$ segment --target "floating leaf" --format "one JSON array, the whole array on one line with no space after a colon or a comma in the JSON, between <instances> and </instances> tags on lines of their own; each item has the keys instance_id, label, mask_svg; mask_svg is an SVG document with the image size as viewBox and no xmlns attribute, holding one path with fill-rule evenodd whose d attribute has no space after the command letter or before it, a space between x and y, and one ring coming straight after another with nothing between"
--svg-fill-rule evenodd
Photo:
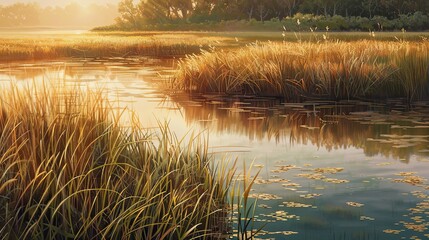
<instances>
[{"instance_id":1,"label":"floating leaf","mask_svg":"<svg viewBox=\"0 0 429 240\"><path fill-rule=\"evenodd\" d=\"M314 206L307 204L306 204L295 202L283 202L283 205L289 208L309 208Z\"/></svg>"},{"instance_id":2,"label":"floating leaf","mask_svg":"<svg viewBox=\"0 0 429 240\"><path fill-rule=\"evenodd\" d=\"M273 194L263 193L257 194L259 193L253 193L255 194L251 194L250 193L249 198L256 198L262 200L273 200L282 199L281 197Z\"/></svg>"},{"instance_id":3,"label":"floating leaf","mask_svg":"<svg viewBox=\"0 0 429 240\"><path fill-rule=\"evenodd\" d=\"M317 197L321 196L323 194L318 194L312 193L314 194L310 194L300 195L301 198L311 199Z\"/></svg>"},{"instance_id":4,"label":"floating leaf","mask_svg":"<svg viewBox=\"0 0 429 240\"><path fill-rule=\"evenodd\" d=\"M328 167L326 168L318 168L314 170L317 173L327 173L334 174L340 172L344 170L344 168L336 168L332 167Z\"/></svg>"},{"instance_id":5,"label":"floating leaf","mask_svg":"<svg viewBox=\"0 0 429 240\"><path fill-rule=\"evenodd\" d=\"M364 205L365 204L354 202L346 202L347 205L354 207L363 207Z\"/></svg>"},{"instance_id":6,"label":"floating leaf","mask_svg":"<svg viewBox=\"0 0 429 240\"><path fill-rule=\"evenodd\" d=\"M363 221L373 221L376 219L371 217L365 216L360 216L360 220Z\"/></svg>"},{"instance_id":7,"label":"floating leaf","mask_svg":"<svg viewBox=\"0 0 429 240\"><path fill-rule=\"evenodd\" d=\"M390 234L395 234L396 235L404 231L405 230L396 230L390 229L386 229L382 231L385 233Z\"/></svg>"},{"instance_id":8,"label":"floating leaf","mask_svg":"<svg viewBox=\"0 0 429 240\"><path fill-rule=\"evenodd\" d=\"M407 175L406 177L405 175L403 179L395 179L394 182L406 183L412 185L420 185L425 183L426 179L423 178L418 176L411 176Z\"/></svg>"}]
</instances>

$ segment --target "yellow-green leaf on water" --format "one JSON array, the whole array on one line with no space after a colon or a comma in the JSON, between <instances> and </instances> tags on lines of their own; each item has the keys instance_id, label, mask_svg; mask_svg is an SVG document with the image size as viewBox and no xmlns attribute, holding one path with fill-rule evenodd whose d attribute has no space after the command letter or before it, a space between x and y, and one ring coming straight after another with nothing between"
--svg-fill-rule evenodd
<instances>
[{"instance_id":1,"label":"yellow-green leaf on water","mask_svg":"<svg viewBox=\"0 0 429 240\"><path fill-rule=\"evenodd\" d=\"M365 204L354 202L346 202L347 205L354 207L363 207L364 205Z\"/></svg>"}]
</instances>

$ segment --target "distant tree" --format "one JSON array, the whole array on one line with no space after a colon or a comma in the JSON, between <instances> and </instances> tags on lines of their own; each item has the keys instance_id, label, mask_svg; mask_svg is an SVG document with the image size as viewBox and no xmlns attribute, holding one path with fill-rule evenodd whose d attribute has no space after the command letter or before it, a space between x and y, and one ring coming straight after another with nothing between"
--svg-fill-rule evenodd
<instances>
[{"instance_id":1,"label":"distant tree","mask_svg":"<svg viewBox=\"0 0 429 240\"><path fill-rule=\"evenodd\" d=\"M371 18L376 14L380 7L380 0L363 0L362 3L362 7L364 11L369 18Z\"/></svg>"},{"instance_id":2,"label":"distant tree","mask_svg":"<svg viewBox=\"0 0 429 240\"><path fill-rule=\"evenodd\" d=\"M316 15L323 15L326 17L335 15L339 14L341 7L342 4L344 4L344 1L338 0L304 0L302 4L300 6L300 11L304 12L305 13L310 13Z\"/></svg>"},{"instance_id":3,"label":"distant tree","mask_svg":"<svg viewBox=\"0 0 429 240\"><path fill-rule=\"evenodd\" d=\"M271 0L259 0L257 4L256 5L256 13L258 20L263 22L269 15L272 9L271 8Z\"/></svg>"},{"instance_id":4,"label":"distant tree","mask_svg":"<svg viewBox=\"0 0 429 240\"><path fill-rule=\"evenodd\" d=\"M196 7L200 7L197 9L208 14L210 12L203 8L205 2L201 1L196 2L191 0L141 0L138 6L138 11L141 17L151 22L161 22L177 20L187 20L194 14ZM131 0L125 0L128 1L133 1Z\"/></svg>"},{"instance_id":5,"label":"distant tree","mask_svg":"<svg viewBox=\"0 0 429 240\"><path fill-rule=\"evenodd\" d=\"M39 5L34 3L26 4L20 3L15 4L3 7L0 7L0 26L37 26L40 22L39 17L41 10Z\"/></svg>"},{"instance_id":6,"label":"distant tree","mask_svg":"<svg viewBox=\"0 0 429 240\"><path fill-rule=\"evenodd\" d=\"M138 8L139 13L141 16L142 20L146 22L147 23L162 23L170 21L172 18L171 10L169 1L161 0L143 0L145 1L140 1Z\"/></svg>"},{"instance_id":7,"label":"distant tree","mask_svg":"<svg viewBox=\"0 0 429 240\"><path fill-rule=\"evenodd\" d=\"M429 11L428 6L429 8L429 1L427 0L380 0L380 6L382 9L383 13L388 17L393 18L397 18L399 15L404 14L412 14L418 11L424 12L428 13Z\"/></svg>"},{"instance_id":8,"label":"distant tree","mask_svg":"<svg viewBox=\"0 0 429 240\"><path fill-rule=\"evenodd\" d=\"M248 2L245 0L215 0L214 3L213 10L212 8L211 14L215 17L213 18L219 21L220 20L230 20L234 19L238 20L243 19L249 19L249 11L246 9L248 6ZM250 11L252 16L253 15L253 11ZM250 16L251 19L253 17L251 16Z\"/></svg>"},{"instance_id":9,"label":"distant tree","mask_svg":"<svg viewBox=\"0 0 429 240\"><path fill-rule=\"evenodd\" d=\"M363 12L362 5L361 6L362 0L344 0L342 1L341 1L338 7L338 13L343 16L347 17L352 16L362 16Z\"/></svg>"},{"instance_id":10,"label":"distant tree","mask_svg":"<svg viewBox=\"0 0 429 240\"><path fill-rule=\"evenodd\" d=\"M334 21L339 26L338 29L348 29L348 27L356 29L361 29L377 27L381 30L384 25L388 28L392 29L396 26L408 24L410 18L423 20L415 21L419 24L425 22L425 16L429 15L429 0L142 0L137 4L133 4L133 0L121 0L119 7L119 15L117 22L131 28L138 28L141 24L154 23L197 22L231 20L240 20L244 19L248 20L255 19L259 21L264 21L275 18L280 20L288 16L291 17L299 13L319 16L323 15L326 21ZM397 22L389 22L389 19L397 19ZM414 15L418 11L422 13ZM356 21L352 23L349 21Z\"/></svg>"},{"instance_id":11,"label":"distant tree","mask_svg":"<svg viewBox=\"0 0 429 240\"><path fill-rule=\"evenodd\" d=\"M304 0L302 4L300 5L299 10L300 12L304 13L308 13L316 15L320 15L322 13L321 8L322 10L322 1L324 0Z\"/></svg>"},{"instance_id":12,"label":"distant tree","mask_svg":"<svg viewBox=\"0 0 429 240\"><path fill-rule=\"evenodd\" d=\"M277 9L281 9L282 13L277 15L279 16L279 19L281 15L281 19L282 18L286 16L290 16L289 17L293 16L296 12L297 9L302 2L302 0L275 0L275 2L278 7Z\"/></svg>"},{"instance_id":13,"label":"distant tree","mask_svg":"<svg viewBox=\"0 0 429 240\"><path fill-rule=\"evenodd\" d=\"M240 2L240 5L247 15L248 16L248 20L251 20L253 17L254 19L255 13L256 13L259 2L259 0L245 0Z\"/></svg>"},{"instance_id":14,"label":"distant tree","mask_svg":"<svg viewBox=\"0 0 429 240\"><path fill-rule=\"evenodd\" d=\"M139 20L139 16L140 16L138 8L134 5L133 0L121 0L118 6L119 17L116 20L118 24L123 25L128 25L134 28L138 27Z\"/></svg>"},{"instance_id":15,"label":"distant tree","mask_svg":"<svg viewBox=\"0 0 429 240\"><path fill-rule=\"evenodd\" d=\"M211 15L213 9L216 4L216 1L212 0L194 0L192 4L193 4L194 8L194 14L200 15L204 15L208 16Z\"/></svg>"}]
</instances>

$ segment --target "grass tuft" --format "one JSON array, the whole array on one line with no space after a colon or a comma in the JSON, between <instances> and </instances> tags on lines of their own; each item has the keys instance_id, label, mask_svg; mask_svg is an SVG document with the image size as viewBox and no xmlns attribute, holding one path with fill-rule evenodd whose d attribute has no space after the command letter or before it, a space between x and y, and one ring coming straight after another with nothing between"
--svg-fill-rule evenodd
<instances>
[{"instance_id":1,"label":"grass tuft","mask_svg":"<svg viewBox=\"0 0 429 240\"><path fill-rule=\"evenodd\" d=\"M196 238L215 239L229 231L227 200L235 169L213 163L207 152L207 144L198 136L191 136L190 141L178 138L165 126L161 124L157 132L146 131L132 115L129 119L131 127L123 127L125 110L116 110L101 90L83 90L79 87L68 87L45 84L39 87L23 86L15 83L1 91L0 101L0 235L8 239L189 239Z\"/></svg>"},{"instance_id":2,"label":"grass tuft","mask_svg":"<svg viewBox=\"0 0 429 240\"><path fill-rule=\"evenodd\" d=\"M267 96L277 96L298 101L304 98L350 99L357 98L373 98L406 97L410 100L420 99L428 96L429 77L428 73L429 65L428 50L429 46L428 42L405 42L373 41L363 40L352 42L328 41L315 43L309 42L295 43L291 42L277 43L272 42L251 44L243 48L231 51L205 52L200 55L190 55L180 62L179 66L180 70L173 80L173 87L180 89L205 93L211 92L229 94L253 94Z\"/></svg>"}]
</instances>

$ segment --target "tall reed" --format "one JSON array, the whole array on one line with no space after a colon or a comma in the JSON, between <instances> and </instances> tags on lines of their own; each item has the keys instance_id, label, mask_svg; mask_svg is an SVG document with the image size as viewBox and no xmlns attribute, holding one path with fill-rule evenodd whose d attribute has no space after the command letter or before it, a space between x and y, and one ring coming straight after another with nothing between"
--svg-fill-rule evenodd
<instances>
[{"instance_id":1,"label":"tall reed","mask_svg":"<svg viewBox=\"0 0 429 240\"><path fill-rule=\"evenodd\" d=\"M403 92L405 92L407 99L413 100L416 99L421 99L429 95L429 44L423 44L413 45L405 42L403 47L392 57L393 63L397 70L395 73L395 78L397 79L399 86Z\"/></svg>"},{"instance_id":2,"label":"tall reed","mask_svg":"<svg viewBox=\"0 0 429 240\"><path fill-rule=\"evenodd\" d=\"M250 94L276 96L284 97L288 99L299 100L306 97L318 97L333 99L344 99L368 97L376 97L380 98L403 96L411 99L427 97L427 89L429 81L428 70L429 65L428 54L429 42L416 43L369 41L365 40L353 42L334 42L328 41L315 43L309 42L294 43L290 42L280 43L269 42L252 44L240 49L227 52L205 52L200 55L190 55L179 63L180 70L173 81L173 87L189 91L222 93L229 94Z\"/></svg>"},{"instance_id":3,"label":"tall reed","mask_svg":"<svg viewBox=\"0 0 429 240\"><path fill-rule=\"evenodd\" d=\"M43 84L39 87L11 84L0 94L0 236L6 239L190 239L195 238L216 239L229 231L227 199L229 189L235 170L221 163L213 163L207 152L207 145L196 136L192 136L189 142L178 138L163 124L157 132L145 130L133 114L129 117L130 127L124 127L125 110L116 108L105 96L103 91Z\"/></svg>"}]
</instances>

